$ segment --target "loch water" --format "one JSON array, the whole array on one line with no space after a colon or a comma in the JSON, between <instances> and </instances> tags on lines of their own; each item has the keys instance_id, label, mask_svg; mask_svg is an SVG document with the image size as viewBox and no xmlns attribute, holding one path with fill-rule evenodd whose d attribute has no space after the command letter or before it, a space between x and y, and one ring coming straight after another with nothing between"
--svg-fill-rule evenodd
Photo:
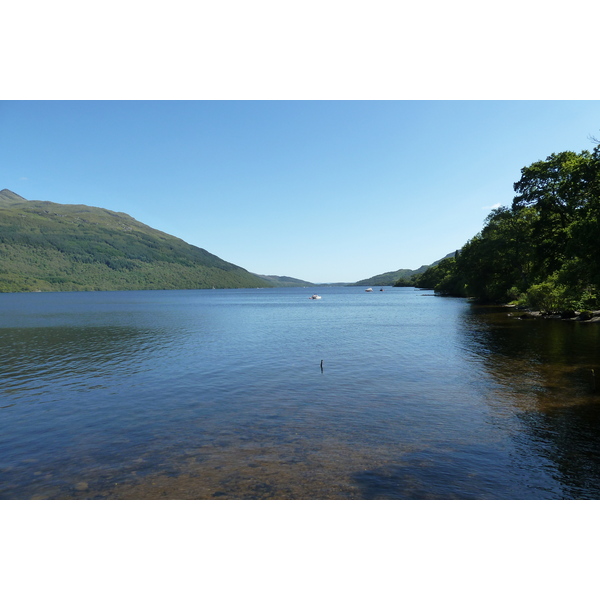
<instances>
[{"instance_id":1,"label":"loch water","mask_svg":"<svg viewBox=\"0 0 600 600\"><path fill-rule=\"evenodd\" d=\"M0 499L600 499L600 399L591 370L600 373L600 324L551 320L522 320L508 316L510 309L433 295L413 288L387 288L367 293L360 287L2 294L0 298Z\"/></svg>"}]
</instances>

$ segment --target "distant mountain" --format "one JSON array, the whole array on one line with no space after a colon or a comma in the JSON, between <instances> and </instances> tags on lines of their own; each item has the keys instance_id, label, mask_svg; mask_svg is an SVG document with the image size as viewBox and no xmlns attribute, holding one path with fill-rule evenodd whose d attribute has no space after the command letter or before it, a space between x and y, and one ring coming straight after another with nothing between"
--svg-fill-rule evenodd
<instances>
[{"instance_id":1,"label":"distant mountain","mask_svg":"<svg viewBox=\"0 0 600 600\"><path fill-rule=\"evenodd\" d=\"M435 265L445 258L454 256L455 252L451 252L443 258L436 261L430 265L423 265L416 270L404 269L400 269L396 271L383 273L364 280L359 281L352 285L383 286L391 286L400 279L409 280L411 276L420 274L425 272L430 266Z\"/></svg>"},{"instance_id":2,"label":"distant mountain","mask_svg":"<svg viewBox=\"0 0 600 600\"><path fill-rule=\"evenodd\" d=\"M275 287L299 287L314 286L315 284L310 282L286 276L264 275L256 275L267 282L271 283Z\"/></svg>"},{"instance_id":3,"label":"distant mountain","mask_svg":"<svg viewBox=\"0 0 600 600\"><path fill-rule=\"evenodd\" d=\"M198 247L189 244L180 239L145 225L124 213L83 205L61 204L44 201L30 201L5 188L0 193L0 292L41 291L176 289L272 287L271 283Z\"/></svg>"}]
</instances>

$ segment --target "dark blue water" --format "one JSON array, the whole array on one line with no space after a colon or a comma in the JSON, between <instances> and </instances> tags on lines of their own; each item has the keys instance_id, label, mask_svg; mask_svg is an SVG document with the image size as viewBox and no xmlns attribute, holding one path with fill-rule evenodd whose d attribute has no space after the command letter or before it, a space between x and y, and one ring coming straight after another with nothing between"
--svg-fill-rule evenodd
<instances>
[{"instance_id":1,"label":"dark blue water","mask_svg":"<svg viewBox=\"0 0 600 600\"><path fill-rule=\"evenodd\" d=\"M548 321L520 321L507 317L506 309L478 306L462 299L438 298L406 287L365 293L362 288L45 293L0 295L0 499L57 498L523 499L600 497L600 396L593 393L592 368L600 372L598 324ZM322 300L308 300L312 293L320 293Z\"/></svg>"}]
</instances>

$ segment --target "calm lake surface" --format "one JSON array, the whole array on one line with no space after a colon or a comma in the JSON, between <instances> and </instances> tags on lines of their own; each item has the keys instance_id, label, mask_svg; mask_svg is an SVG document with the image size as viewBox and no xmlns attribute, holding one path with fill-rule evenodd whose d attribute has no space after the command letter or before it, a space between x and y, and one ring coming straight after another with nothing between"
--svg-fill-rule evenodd
<instances>
[{"instance_id":1,"label":"calm lake surface","mask_svg":"<svg viewBox=\"0 0 600 600\"><path fill-rule=\"evenodd\" d=\"M600 499L600 395L594 392L591 369L600 370L600 324L508 318L506 308L477 305L462 299L440 298L412 288L387 288L369 293L358 287L276 289L2 294L0 300L0 497L4 499L268 499ZM312 293L320 293L322 300L308 300Z\"/></svg>"}]
</instances>

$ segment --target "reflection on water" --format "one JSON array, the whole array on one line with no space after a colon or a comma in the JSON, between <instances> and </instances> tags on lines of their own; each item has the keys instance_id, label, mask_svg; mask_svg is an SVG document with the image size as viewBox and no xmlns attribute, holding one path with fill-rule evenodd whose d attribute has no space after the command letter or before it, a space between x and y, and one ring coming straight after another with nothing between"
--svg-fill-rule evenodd
<instances>
[{"instance_id":1,"label":"reflection on water","mask_svg":"<svg viewBox=\"0 0 600 600\"><path fill-rule=\"evenodd\" d=\"M584 498L600 498L600 398L597 394L594 372L598 372L600 363L600 328L594 323L560 321L552 319L528 320L524 322L514 318L508 318L506 311L495 307L483 307L475 305L463 321L464 350L483 365L491 381L484 396L494 409L494 413L518 420L519 426L514 428L516 446L521 453L533 453L553 467L555 481L560 487L563 497Z\"/></svg>"},{"instance_id":2,"label":"reflection on water","mask_svg":"<svg viewBox=\"0 0 600 600\"><path fill-rule=\"evenodd\" d=\"M109 387L114 380L144 371L144 361L155 351L156 331L145 331L129 327L93 327L61 327L11 328L0 330L0 341L3 351L0 361L0 367L4 380L3 392L8 400L29 401L41 396L40 401L49 401L64 396L70 389L81 390Z\"/></svg>"},{"instance_id":3,"label":"reflection on water","mask_svg":"<svg viewBox=\"0 0 600 600\"><path fill-rule=\"evenodd\" d=\"M590 369L598 368L599 329L597 324L510 319L503 308L479 306L459 299L429 297L416 290L387 288L383 294L365 294L360 288L10 294L0 296L0 498L235 498L410 499L600 498L600 397L592 393ZM316 290L323 299L317 302L307 300Z\"/></svg>"}]
</instances>

